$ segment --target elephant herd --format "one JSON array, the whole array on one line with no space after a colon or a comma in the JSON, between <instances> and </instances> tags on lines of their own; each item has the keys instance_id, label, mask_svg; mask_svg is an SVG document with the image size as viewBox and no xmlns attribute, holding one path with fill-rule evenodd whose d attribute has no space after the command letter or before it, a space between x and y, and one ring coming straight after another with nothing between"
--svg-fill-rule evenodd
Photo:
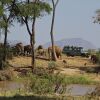
<instances>
[{"instance_id":1,"label":"elephant herd","mask_svg":"<svg viewBox=\"0 0 100 100\"><path fill-rule=\"evenodd\" d=\"M25 45L24 47L23 43L19 42L21 43L17 43L15 46L11 47L13 54L18 55L28 55L26 56L31 55L32 49L31 45Z\"/></svg>"},{"instance_id":2,"label":"elephant herd","mask_svg":"<svg viewBox=\"0 0 100 100\"><path fill-rule=\"evenodd\" d=\"M11 52L12 51L14 55L22 55L26 56L31 55L32 51L32 49L31 45L25 45L24 47L23 43L19 42L21 43L17 43L15 46L9 47L11 46L9 45L6 46L11 48ZM42 45L39 45L35 50L36 56L46 56L44 57L48 56L49 58L50 60L52 56L52 47L48 47L47 49L44 49ZM55 53L58 59L61 59L62 57L62 49L58 46L54 46L55 50ZM98 59L96 55L91 55L91 60L93 63L97 63L98 61ZM0 43L0 48L4 47L3 46L3 43Z\"/></svg>"},{"instance_id":3,"label":"elephant herd","mask_svg":"<svg viewBox=\"0 0 100 100\"><path fill-rule=\"evenodd\" d=\"M19 55L28 55L26 56L31 55L32 49L31 45L25 45L25 46L21 43L17 43L15 46L11 47L14 54ZM49 56L50 59L51 57L52 51L52 47L48 47L47 49L44 49L42 45L39 45L35 50L36 56L46 56L44 57ZM62 51L60 47L56 46L55 47L55 51L57 58L61 58ZM48 54L48 55L47 56L47 54Z\"/></svg>"}]
</instances>

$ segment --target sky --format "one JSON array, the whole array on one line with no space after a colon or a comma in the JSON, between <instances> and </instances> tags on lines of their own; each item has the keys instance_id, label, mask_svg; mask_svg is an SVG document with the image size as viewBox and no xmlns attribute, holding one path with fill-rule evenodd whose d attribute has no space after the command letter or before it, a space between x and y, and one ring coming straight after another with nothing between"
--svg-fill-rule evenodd
<instances>
[{"instance_id":1,"label":"sky","mask_svg":"<svg viewBox=\"0 0 100 100\"><path fill-rule=\"evenodd\" d=\"M96 15L95 12L98 9L100 9L100 0L60 0L60 1L57 7L56 12L55 20L54 31L54 37L55 41L64 39L69 38L81 38L85 40L87 40L94 44L95 46L100 47L100 26L99 24L95 24L93 23L94 19L92 17ZM51 24L52 12L51 15L47 15L38 19L37 18L36 27L36 31L35 29L36 35L35 34L36 39L36 45L43 44L44 44L50 41L50 26ZM15 27L11 27L10 30L10 32L8 36L8 40L14 40L23 41L27 43L29 43L29 37L28 33L26 29L26 26L22 26L17 23L14 23ZM31 27L31 22L30 25Z\"/></svg>"}]
</instances>

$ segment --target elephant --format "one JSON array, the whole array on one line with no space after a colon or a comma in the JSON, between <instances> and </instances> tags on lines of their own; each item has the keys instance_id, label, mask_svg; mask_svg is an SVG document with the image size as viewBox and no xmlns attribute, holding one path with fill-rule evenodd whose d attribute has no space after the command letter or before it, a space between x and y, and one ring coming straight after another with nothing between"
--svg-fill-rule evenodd
<instances>
[{"instance_id":1,"label":"elephant","mask_svg":"<svg viewBox=\"0 0 100 100\"><path fill-rule=\"evenodd\" d=\"M97 63L98 61L98 59L96 55L91 55L91 60L93 63Z\"/></svg>"},{"instance_id":2,"label":"elephant","mask_svg":"<svg viewBox=\"0 0 100 100\"><path fill-rule=\"evenodd\" d=\"M37 50L42 49L43 49L43 46L41 45L40 44L37 48Z\"/></svg>"},{"instance_id":3,"label":"elephant","mask_svg":"<svg viewBox=\"0 0 100 100\"><path fill-rule=\"evenodd\" d=\"M17 55L21 55L24 54L24 47L22 43L20 43L22 42L18 43L14 46L12 48L13 52Z\"/></svg>"},{"instance_id":4,"label":"elephant","mask_svg":"<svg viewBox=\"0 0 100 100\"><path fill-rule=\"evenodd\" d=\"M39 49L38 52L39 55L42 56L46 56L46 50L44 49Z\"/></svg>"},{"instance_id":5,"label":"elephant","mask_svg":"<svg viewBox=\"0 0 100 100\"><path fill-rule=\"evenodd\" d=\"M26 55L30 55L32 51L32 49L31 45L25 45L24 48L24 54Z\"/></svg>"},{"instance_id":6,"label":"elephant","mask_svg":"<svg viewBox=\"0 0 100 100\"><path fill-rule=\"evenodd\" d=\"M56 55L58 59L61 59L62 55L62 49L58 46L54 46ZM52 47L48 47L48 48L49 60L51 58L52 54Z\"/></svg>"},{"instance_id":7,"label":"elephant","mask_svg":"<svg viewBox=\"0 0 100 100\"><path fill-rule=\"evenodd\" d=\"M39 45L37 48L37 55L40 56L46 56L46 49L44 49L42 45Z\"/></svg>"}]
</instances>

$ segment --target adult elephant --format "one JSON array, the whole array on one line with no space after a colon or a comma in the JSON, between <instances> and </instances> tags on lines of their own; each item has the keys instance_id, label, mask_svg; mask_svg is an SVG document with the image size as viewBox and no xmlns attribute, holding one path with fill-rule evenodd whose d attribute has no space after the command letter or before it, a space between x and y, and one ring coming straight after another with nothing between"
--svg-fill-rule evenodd
<instances>
[{"instance_id":1,"label":"adult elephant","mask_svg":"<svg viewBox=\"0 0 100 100\"><path fill-rule=\"evenodd\" d=\"M22 43L20 43L22 42L18 43L13 47L12 48L13 52L17 55L23 55L24 53L24 47Z\"/></svg>"},{"instance_id":2,"label":"adult elephant","mask_svg":"<svg viewBox=\"0 0 100 100\"><path fill-rule=\"evenodd\" d=\"M98 61L98 57L95 55L91 55L91 60L93 63L97 63Z\"/></svg>"},{"instance_id":3,"label":"adult elephant","mask_svg":"<svg viewBox=\"0 0 100 100\"><path fill-rule=\"evenodd\" d=\"M61 59L62 53L62 49L58 46L54 46L56 55L58 59ZM48 47L48 51L49 59L51 59L52 55L52 47Z\"/></svg>"},{"instance_id":4,"label":"adult elephant","mask_svg":"<svg viewBox=\"0 0 100 100\"><path fill-rule=\"evenodd\" d=\"M25 45L24 48L24 54L26 55L30 55L32 51L32 49L31 45Z\"/></svg>"}]
</instances>

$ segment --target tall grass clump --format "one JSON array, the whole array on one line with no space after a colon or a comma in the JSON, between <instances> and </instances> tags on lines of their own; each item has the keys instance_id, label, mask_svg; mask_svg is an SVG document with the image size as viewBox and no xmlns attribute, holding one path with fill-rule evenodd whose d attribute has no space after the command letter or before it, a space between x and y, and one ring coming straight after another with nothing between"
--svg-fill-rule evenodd
<instances>
[{"instance_id":1,"label":"tall grass clump","mask_svg":"<svg viewBox=\"0 0 100 100\"><path fill-rule=\"evenodd\" d=\"M69 84L90 84L94 83L92 80L86 77L81 75L82 76L67 76L66 79L66 83Z\"/></svg>"}]
</instances>

